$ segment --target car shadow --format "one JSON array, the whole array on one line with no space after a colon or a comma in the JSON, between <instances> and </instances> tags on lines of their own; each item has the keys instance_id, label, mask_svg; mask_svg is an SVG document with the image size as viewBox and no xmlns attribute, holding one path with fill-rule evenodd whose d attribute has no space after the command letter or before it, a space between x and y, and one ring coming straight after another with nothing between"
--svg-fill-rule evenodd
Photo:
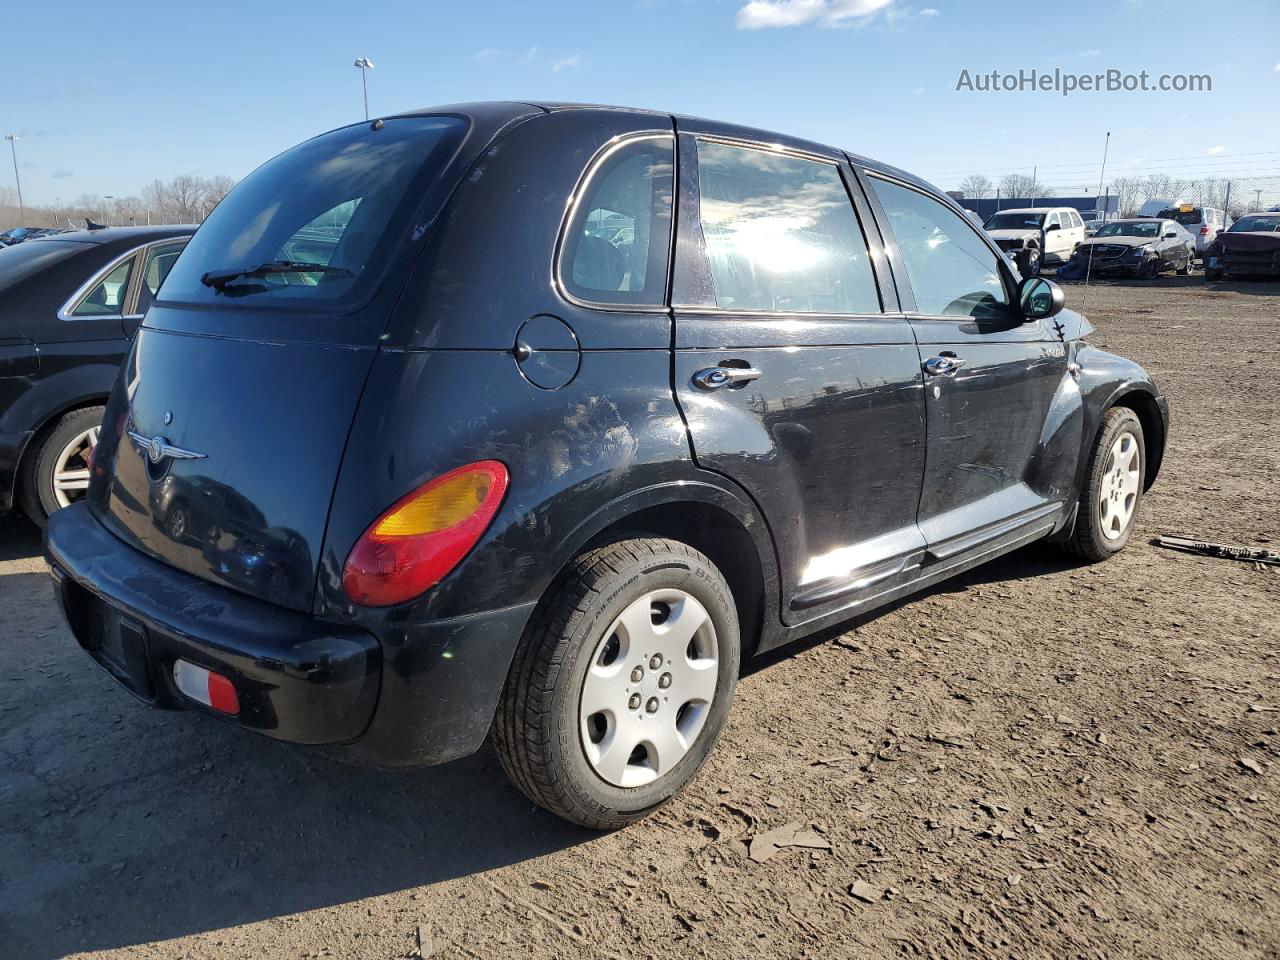
<instances>
[{"instance_id":1,"label":"car shadow","mask_svg":"<svg viewBox=\"0 0 1280 960\"><path fill-rule=\"evenodd\" d=\"M0 928L5 931L0 955L45 960L80 952L122 948L232 927L466 877L584 843L601 835L576 828L533 806L508 783L492 750L438 768L393 772L357 768L309 751L246 733L207 715L156 710L133 700L81 651L59 619L44 573L0 574L0 623L19 613L0 645Z\"/></svg>"},{"instance_id":2,"label":"car shadow","mask_svg":"<svg viewBox=\"0 0 1280 960\"><path fill-rule=\"evenodd\" d=\"M39 555L42 549L42 531L24 516L16 514L0 517L0 562L29 558Z\"/></svg>"}]
</instances>

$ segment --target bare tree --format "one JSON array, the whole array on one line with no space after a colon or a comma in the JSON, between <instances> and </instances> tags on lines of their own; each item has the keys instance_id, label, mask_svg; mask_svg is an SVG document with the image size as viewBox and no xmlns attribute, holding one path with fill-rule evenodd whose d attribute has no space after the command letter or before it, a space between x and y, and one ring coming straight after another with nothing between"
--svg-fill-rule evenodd
<instances>
[{"instance_id":1,"label":"bare tree","mask_svg":"<svg viewBox=\"0 0 1280 960\"><path fill-rule=\"evenodd\" d=\"M987 197L993 189L993 185L989 178L980 174L974 174L966 177L960 184L958 189L966 199L982 199Z\"/></svg>"},{"instance_id":2,"label":"bare tree","mask_svg":"<svg viewBox=\"0 0 1280 960\"><path fill-rule=\"evenodd\" d=\"M1047 188L1033 177L1021 174L1008 174L1001 179L1000 188L1002 196L1006 198L1018 198L1037 199L1048 194Z\"/></svg>"},{"instance_id":3,"label":"bare tree","mask_svg":"<svg viewBox=\"0 0 1280 960\"><path fill-rule=\"evenodd\" d=\"M1141 183L1137 178L1129 177L1121 177L1111 182L1108 192L1116 198L1115 208L1119 215L1123 217L1133 216L1136 212L1140 205L1140 198L1143 194L1143 188Z\"/></svg>"},{"instance_id":4,"label":"bare tree","mask_svg":"<svg viewBox=\"0 0 1280 960\"><path fill-rule=\"evenodd\" d=\"M207 181L205 199L207 207L206 216L230 191L236 184L235 178L224 175L217 175Z\"/></svg>"}]
</instances>

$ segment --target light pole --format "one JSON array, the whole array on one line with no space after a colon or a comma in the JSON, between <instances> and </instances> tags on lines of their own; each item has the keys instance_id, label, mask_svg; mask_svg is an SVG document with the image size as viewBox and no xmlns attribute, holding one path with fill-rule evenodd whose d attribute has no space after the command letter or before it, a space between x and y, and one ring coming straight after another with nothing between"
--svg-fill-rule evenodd
<instances>
[{"instance_id":1,"label":"light pole","mask_svg":"<svg viewBox=\"0 0 1280 960\"><path fill-rule=\"evenodd\" d=\"M103 195L102 199L103 201L101 212L104 225L109 225L109 222L107 214L107 210L108 202L114 200L114 195Z\"/></svg>"},{"instance_id":2,"label":"light pole","mask_svg":"<svg viewBox=\"0 0 1280 960\"><path fill-rule=\"evenodd\" d=\"M18 165L16 159L16 143L19 139L18 134L9 134L4 137L10 144L20 209L20 219L25 225L25 207L22 195Z\"/></svg>"},{"instance_id":3,"label":"light pole","mask_svg":"<svg viewBox=\"0 0 1280 960\"><path fill-rule=\"evenodd\" d=\"M374 64L367 57L359 57L355 60L353 65L361 71L365 119L369 120L369 115L367 89L367 72L374 68Z\"/></svg>"}]
</instances>

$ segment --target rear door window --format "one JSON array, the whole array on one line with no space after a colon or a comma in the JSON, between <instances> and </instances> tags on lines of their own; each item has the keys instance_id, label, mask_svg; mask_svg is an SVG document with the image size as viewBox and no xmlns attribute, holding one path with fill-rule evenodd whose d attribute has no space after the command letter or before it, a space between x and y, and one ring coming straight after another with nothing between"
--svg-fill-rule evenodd
<instances>
[{"instance_id":1,"label":"rear door window","mask_svg":"<svg viewBox=\"0 0 1280 960\"><path fill-rule=\"evenodd\" d=\"M701 139L697 144L701 223L718 307L724 310L837 314L880 313L881 305L864 235L838 167L834 163Z\"/></svg>"},{"instance_id":2,"label":"rear door window","mask_svg":"<svg viewBox=\"0 0 1280 960\"><path fill-rule=\"evenodd\" d=\"M589 173L565 234L560 265L560 279L568 294L588 303L619 305L662 305L665 301L674 183L674 139L670 134L637 138L601 156Z\"/></svg>"},{"instance_id":3,"label":"rear door window","mask_svg":"<svg viewBox=\"0 0 1280 960\"><path fill-rule=\"evenodd\" d=\"M374 125L361 123L315 137L270 160L237 185L212 212L173 267L158 298L158 303L239 303L257 307L314 305L333 311L355 306L375 288L387 265L411 231L412 219L428 188L441 173L467 130L467 121L449 116L394 117Z\"/></svg>"},{"instance_id":4,"label":"rear door window","mask_svg":"<svg viewBox=\"0 0 1280 960\"><path fill-rule=\"evenodd\" d=\"M115 266L83 297L70 309L70 315L77 318L115 316L120 316L123 312L124 301L128 292L129 282L136 259L136 255L133 254Z\"/></svg>"},{"instance_id":5,"label":"rear door window","mask_svg":"<svg viewBox=\"0 0 1280 960\"><path fill-rule=\"evenodd\" d=\"M928 316L948 316L1003 319L1007 314L1009 299L996 255L963 218L937 200L917 190L873 176L869 180L886 214L906 269L918 313Z\"/></svg>"}]
</instances>

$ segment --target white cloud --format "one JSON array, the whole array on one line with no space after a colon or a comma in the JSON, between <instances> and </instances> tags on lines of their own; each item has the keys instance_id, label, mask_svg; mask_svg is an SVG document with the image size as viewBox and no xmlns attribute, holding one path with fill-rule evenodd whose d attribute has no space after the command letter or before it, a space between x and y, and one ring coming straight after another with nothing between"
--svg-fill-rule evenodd
<instances>
[{"instance_id":1,"label":"white cloud","mask_svg":"<svg viewBox=\"0 0 1280 960\"><path fill-rule=\"evenodd\" d=\"M921 17L936 17L940 15L940 11L935 8L928 7L920 10L918 14Z\"/></svg>"},{"instance_id":2,"label":"white cloud","mask_svg":"<svg viewBox=\"0 0 1280 960\"><path fill-rule=\"evenodd\" d=\"M538 51L538 46L532 46L520 57L519 63L526 64L531 62L536 58Z\"/></svg>"},{"instance_id":3,"label":"white cloud","mask_svg":"<svg viewBox=\"0 0 1280 960\"><path fill-rule=\"evenodd\" d=\"M1218 155L1225 152L1225 147L1222 145L1216 145L1209 148L1206 153L1210 155Z\"/></svg>"},{"instance_id":4,"label":"white cloud","mask_svg":"<svg viewBox=\"0 0 1280 960\"><path fill-rule=\"evenodd\" d=\"M923 96L926 92L926 88L922 86L918 87L914 91L914 96Z\"/></svg>"},{"instance_id":5,"label":"white cloud","mask_svg":"<svg viewBox=\"0 0 1280 960\"><path fill-rule=\"evenodd\" d=\"M1081 52L1079 55L1082 58L1095 58L1102 55L1102 51L1096 48L1092 48Z\"/></svg>"},{"instance_id":6,"label":"white cloud","mask_svg":"<svg viewBox=\"0 0 1280 960\"><path fill-rule=\"evenodd\" d=\"M559 72L565 69L575 68L581 65L582 59L580 54L574 54L570 56L553 62L551 68L553 72Z\"/></svg>"},{"instance_id":7,"label":"white cloud","mask_svg":"<svg viewBox=\"0 0 1280 960\"><path fill-rule=\"evenodd\" d=\"M485 48L475 52L474 59L484 62L490 62L499 58L502 56L502 51L494 48Z\"/></svg>"},{"instance_id":8,"label":"white cloud","mask_svg":"<svg viewBox=\"0 0 1280 960\"><path fill-rule=\"evenodd\" d=\"M1273 69L1273 73L1274 72L1280 73L1280 63L1277 63Z\"/></svg>"},{"instance_id":9,"label":"white cloud","mask_svg":"<svg viewBox=\"0 0 1280 960\"><path fill-rule=\"evenodd\" d=\"M751 0L739 9L737 16L737 28L751 30L797 26L813 22L817 22L827 26L838 25L847 21L865 21L891 7L896 0Z\"/></svg>"}]
</instances>

